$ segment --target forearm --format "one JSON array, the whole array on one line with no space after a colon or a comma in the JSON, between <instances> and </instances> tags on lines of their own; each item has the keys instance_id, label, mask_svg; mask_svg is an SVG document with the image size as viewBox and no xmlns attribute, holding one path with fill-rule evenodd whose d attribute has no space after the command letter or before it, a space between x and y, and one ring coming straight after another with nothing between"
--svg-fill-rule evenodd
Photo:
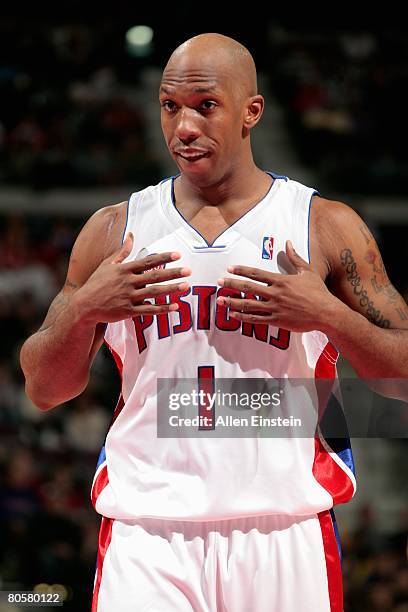
<instances>
[{"instance_id":1,"label":"forearm","mask_svg":"<svg viewBox=\"0 0 408 612\"><path fill-rule=\"evenodd\" d=\"M390 378L401 379L408 378L408 330L396 329L386 329L376 326L359 313L353 310L338 300L336 301L327 313L321 329L329 338L355 370L360 378L371 379L379 379Z\"/></svg>"},{"instance_id":2,"label":"forearm","mask_svg":"<svg viewBox=\"0 0 408 612\"><path fill-rule=\"evenodd\" d=\"M26 393L38 407L45 410L67 401L80 394L86 386L88 381L91 362L91 352L95 337L96 326L82 319L80 315L80 311L75 302L65 308L58 316L51 326L36 333L27 340L21 349L21 365L26 378Z\"/></svg>"}]
</instances>

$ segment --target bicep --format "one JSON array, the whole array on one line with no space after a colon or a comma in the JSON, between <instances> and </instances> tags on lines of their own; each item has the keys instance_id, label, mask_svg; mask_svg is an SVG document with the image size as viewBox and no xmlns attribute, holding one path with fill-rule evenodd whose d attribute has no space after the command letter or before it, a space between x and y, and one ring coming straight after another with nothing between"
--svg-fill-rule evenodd
<instances>
[{"instance_id":1,"label":"bicep","mask_svg":"<svg viewBox=\"0 0 408 612\"><path fill-rule=\"evenodd\" d=\"M341 203L335 203L328 216L332 235L332 240L328 243L331 271L329 277L329 287L336 296L354 310L359 312L374 324L380 327L400 329L408 329L408 307L404 299L392 284L386 271L377 243L367 226L357 213L347 206Z\"/></svg>"},{"instance_id":2,"label":"bicep","mask_svg":"<svg viewBox=\"0 0 408 612\"><path fill-rule=\"evenodd\" d=\"M362 314L373 323L381 327L388 328L408 329L408 308L406 302L392 284L384 267L379 250L375 243L363 252L357 248L346 247L341 250L339 259L342 270L339 274L334 293L352 308Z\"/></svg>"},{"instance_id":3,"label":"bicep","mask_svg":"<svg viewBox=\"0 0 408 612\"><path fill-rule=\"evenodd\" d=\"M51 327L55 322L60 314L69 306L71 299L74 294L87 280L99 264L101 260L98 256L98 251L94 252L88 253L88 246L93 234L93 228L92 217L85 225L78 236L74 244L69 260L67 273L64 285L51 303L45 318L39 330L44 331Z\"/></svg>"},{"instance_id":4,"label":"bicep","mask_svg":"<svg viewBox=\"0 0 408 612\"><path fill-rule=\"evenodd\" d=\"M104 259L114 252L120 244L126 215L126 202L98 210L85 224L78 236L73 246L69 261L66 279L63 287L52 302L39 331L43 331L51 327L62 311L69 307L70 301L75 292L82 287ZM95 332L95 354L102 344L105 326L97 326Z\"/></svg>"}]
</instances>

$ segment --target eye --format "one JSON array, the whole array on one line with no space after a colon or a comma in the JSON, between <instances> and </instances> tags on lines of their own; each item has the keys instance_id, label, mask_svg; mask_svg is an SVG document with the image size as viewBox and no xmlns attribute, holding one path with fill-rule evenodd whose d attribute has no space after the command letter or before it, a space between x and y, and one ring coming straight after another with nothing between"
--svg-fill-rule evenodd
<instances>
[{"instance_id":1,"label":"eye","mask_svg":"<svg viewBox=\"0 0 408 612\"><path fill-rule=\"evenodd\" d=\"M162 108L163 108L169 112L173 112L176 108L176 104L173 101L169 100L164 100L161 104Z\"/></svg>"},{"instance_id":2,"label":"eye","mask_svg":"<svg viewBox=\"0 0 408 612\"><path fill-rule=\"evenodd\" d=\"M216 106L217 105L215 101L211 100L204 100L200 105L201 110L205 111L209 111L213 110Z\"/></svg>"}]
</instances>

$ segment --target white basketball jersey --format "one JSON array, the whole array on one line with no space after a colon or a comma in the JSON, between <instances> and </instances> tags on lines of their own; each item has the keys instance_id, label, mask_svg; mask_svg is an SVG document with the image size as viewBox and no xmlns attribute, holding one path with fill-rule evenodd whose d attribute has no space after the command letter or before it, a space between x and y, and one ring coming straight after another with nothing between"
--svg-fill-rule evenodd
<instances>
[{"instance_id":1,"label":"white basketball jersey","mask_svg":"<svg viewBox=\"0 0 408 612\"><path fill-rule=\"evenodd\" d=\"M178 311L157 316L145 315L107 325L105 339L121 372L122 380L121 398L101 453L93 485L92 497L96 510L104 516L121 519L156 517L187 520L213 520L254 515L279 514L310 514L331 508L335 503L347 501L355 491L351 451L347 440L340 440L336 449L321 437L291 437L157 438L157 378L198 378L201 368L208 368L215 379L336 377L337 352L322 332L296 333L263 324L259 327L231 318L227 308L216 303L217 295L232 295L231 290L218 286L217 279L228 276L227 266L241 264L283 273L277 262L278 253L285 250L286 240L290 240L299 255L309 262L309 225L311 201L315 191L285 177L270 174L275 179L264 198L217 237L211 246L182 216L174 202L174 177L135 193L129 199L126 233L132 231L135 245L127 261L155 253L178 250L182 258L166 266L188 266L193 272L187 279L190 289L173 297L179 307Z\"/></svg>"}]
</instances>

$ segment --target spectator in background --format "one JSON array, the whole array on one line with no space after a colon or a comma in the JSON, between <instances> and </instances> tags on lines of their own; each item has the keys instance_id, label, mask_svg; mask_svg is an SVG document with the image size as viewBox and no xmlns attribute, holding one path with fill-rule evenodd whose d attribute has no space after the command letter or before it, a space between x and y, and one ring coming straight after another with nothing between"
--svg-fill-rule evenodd
<instances>
[{"instance_id":1,"label":"spectator in background","mask_svg":"<svg viewBox=\"0 0 408 612\"><path fill-rule=\"evenodd\" d=\"M72 408L67 415L65 422L65 432L67 445L76 451L92 453L96 453L100 450L101 444L101 439L103 439L108 429L110 419L105 409L98 405L90 393L86 392L74 400Z\"/></svg>"}]
</instances>

